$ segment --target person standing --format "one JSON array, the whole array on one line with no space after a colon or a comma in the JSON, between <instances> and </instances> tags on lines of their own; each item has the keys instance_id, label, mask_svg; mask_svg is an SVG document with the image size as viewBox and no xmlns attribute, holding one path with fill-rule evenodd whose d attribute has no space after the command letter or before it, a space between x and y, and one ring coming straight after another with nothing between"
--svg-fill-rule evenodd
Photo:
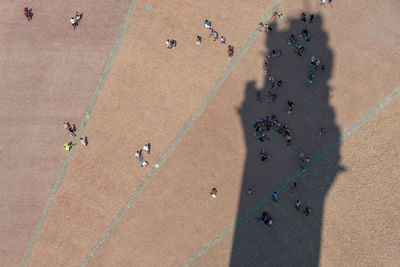
<instances>
[{"instance_id":1,"label":"person standing","mask_svg":"<svg viewBox=\"0 0 400 267\"><path fill-rule=\"evenodd\" d=\"M142 161L141 163L141 167L143 167L143 168L147 166L148 164L148 162L146 161Z\"/></svg>"},{"instance_id":2,"label":"person standing","mask_svg":"<svg viewBox=\"0 0 400 267\"><path fill-rule=\"evenodd\" d=\"M305 207L304 211L302 212L307 216L309 216L310 212L310 211L309 207Z\"/></svg>"},{"instance_id":3,"label":"person standing","mask_svg":"<svg viewBox=\"0 0 400 267\"><path fill-rule=\"evenodd\" d=\"M293 102L289 100L288 103L288 115L290 116L293 111L294 107L294 103Z\"/></svg>"},{"instance_id":4,"label":"person standing","mask_svg":"<svg viewBox=\"0 0 400 267\"><path fill-rule=\"evenodd\" d=\"M287 146L289 146L291 142L291 138L290 134L287 134L286 137L286 142Z\"/></svg>"},{"instance_id":5,"label":"person standing","mask_svg":"<svg viewBox=\"0 0 400 267\"><path fill-rule=\"evenodd\" d=\"M216 198L217 194L217 190L214 186L214 189L213 187L210 193L212 197L212 198Z\"/></svg>"},{"instance_id":6,"label":"person standing","mask_svg":"<svg viewBox=\"0 0 400 267\"><path fill-rule=\"evenodd\" d=\"M143 150L147 152L149 156L150 154L150 143L149 143L145 145L144 144Z\"/></svg>"},{"instance_id":7,"label":"person standing","mask_svg":"<svg viewBox=\"0 0 400 267\"><path fill-rule=\"evenodd\" d=\"M88 142L87 141L87 137L83 138L80 138L80 141L83 146L87 146Z\"/></svg>"},{"instance_id":8,"label":"person standing","mask_svg":"<svg viewBox=\"0 0 400 267\"><path fill-rule=\"evenodd\" d=\"M135 156L136 159L140 161L142 160L140 160L142 156L142 149L138 151L136 151Z\"/></svg>"},{"instance_id":9,"label":"person standing","mask_svg":"<svg viewBox=\"0 0 400 267\"><path fill-rule=\"evenodd\" d=\"M209 28L209 39L213 34L214 30L211 28Z\"/></svg>"},{"instance_id":10,"label":"person standing","mask_svg":"<svg viewBox=\"0 0 400 267\"><path fill-rule=\"evenodd\" d=\"M80 16L79 12L76 12L75 17L76 22L79 23L81 18L81 14Z\"/></svg>"},{"instance_id":11,"label":"person standing","mask_svg":"<svg viewBox=\"0 0 400 267\"><path fill-rule=\"evenodd\" d=\"M214 40L215 42L218 37L218 32L216 31L213 32L213 33Z\"/></svg>"},{"instance_id":12,"label":"person standing","mask_svg":"<svg viewBox=\"0 0 400 267\"><path fill-rule=\"evenodd\" d=\"M70 151L72 146L71 144L64 144L64 148L66 151Z\"/></svg>"},{"instance_id":13,"label":"person standing","mask_svg":"<svg viewBox=\"0 0 400 267\"><path fill-rule=\"evenodd\" d=\"M71 17L70 21L72 25L74 30L76 29L77 23L74 17Z\"/></svg>"},{"instance_id":14,"label":"person standing","mask_svg":"<svg viewBox=\"0 0 400 267\"><path fill-rule=\"evenodd\" d=\"M211 26L211 22L206 19L204 22L205 29L206 28L210 28Z\"/></svg>"},{"instance_id":15,"label":"person standing","mask_svg":"<svg viewBox=\"0 0 400 267\"><path fill-rule=\"evenodd\" d=\"M264 221L264 223L268 225L270 227L271 227L273 222L272 223L272 219L271 216L267 215Z\"/></svg>"},{"instance_id":16,"label":"person standing","mask_svg":"<svg viewBox=\"0 0 400 267\"><path fill-rule=\"evenodd\" d=\"M296 209L299 210L300 210L301 202L298 200L297 199L295 206Z\"/></svg>"},{"instance_id":17,"label":"person standing","mask_svg":"<svg viewBox=\"0 0 400 267\"><path fill-rule=\"evenodd\" d=\"M166 44L167 49L171 49L172 48L171 43L169 39L167 39Z\"/></svg>"},{"instance_id":18,"label":"person standing","mask_svg":"<svg viewBox=\"0 0 400 267\"><path fill-rule=\"evenodd\" d=\"M322 129L321 127L320 132L319 138L321 138L321 137L326 135L326 131L323 127Z\"/></svg>"},{"instance_id":19,"label":"person standing","mask_svg":"<svg viewBox=\"0 0 400 267\"><path fill-rule=\"evenodd\" d=\"M197 36L197 40L196 43L199 47L201 43L201 37L199 36Z\"/></svg>"}]
</instances>

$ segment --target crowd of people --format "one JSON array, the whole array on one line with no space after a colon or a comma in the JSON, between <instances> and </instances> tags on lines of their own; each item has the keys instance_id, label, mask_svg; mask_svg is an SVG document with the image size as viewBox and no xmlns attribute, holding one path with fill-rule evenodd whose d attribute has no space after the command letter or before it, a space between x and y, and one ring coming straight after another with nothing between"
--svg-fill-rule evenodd
<instances>
[{"instance_id":1,"label":"crowd of people","mask_svg":"<svg viewBox=\"0 0 400 267\"><path fill-rule=\"evenodd\" d=\"M253 124L254 132L254 136L261 142L270 139L266 136L266 132L272 129L280 135L286 138L286 145L290 145L291 141L290 131L287 124L278 120L275 115L269 115L258 120ZM282 84L281 80L276 81L273 76L268 75L271 71L271 60L282 55L281 49L270 49L266 54L262 64L263 71L267 78L265 81L271 85L271 89L266 91L266 96L267 102L276 102L278 95L273 90L280 88ZM293 46L295 54L303 57L305 50L305 45L311 41L311 35L308 29L304 28L298 35L291 34L287 42L289 46ZM314 78L314 74L319 71L323 74L326 67L317 56L312 56L310 60L311 62L310 68L308 73L306 87L309 87L312 83ZM299 166L302 171L304 171L307 164L312 160L303 152L299 152ZM272 226L272 217L267 211L263 211L261 215L257 217L257 221L262 221L270 227ZM262 161L266 161L271 158L271 155L266 153L263 147L258 154ZM289 117L294 112L294 102L291 100L287 100L287 112ZM258 30L262 31L264 27L266 33L271 32L272 28L267 24L259 23ZM300 18L304 25L307 23L307 15L303 12ZM301 200L296 200L295 205L295 209L300 211L301 207ZM311 209L307 206L303 209L303 214L309 216ZM272 199L274 202L278 202L278 193L274 192L272 195ZM322 127L319 134L319 139L326 134L326 130ZM257 101L262 102L260 89L256 93ZM312 13L308 18L308 23L313 23L315 17ZM295 193L296 183L291 184L291 192ZM274 12L274 17L283 18L278 12Z\"/></svg>"},{"instance_id":2,"label":"crowd of people","mask_svg":"<svg viewBox=\"0 0 400 267\"><path fill-rule=\"evenodd\" d=\"M286 145L290 145L292 140L289 128L287 124L278 120L275 115L267 115L258 120L253 124L254 130L254 135L258 141L263 142L270 139L266 135L267 131L273 130L284 137L286 141ZM293 46L296 54L300 56L304 55L305 48L301 41L310 42L312 37L307 29L303 29L296 39L295 34L291 34L287 42L289 46ZM312 56L310 60L311 64L307 79L306 88L312 84L314 77L314 73L320 70L322 74L326 67L317 56ZM265 55L262 65L265 76L270 72L270 61L282 55L282 49L270 49ZM274 76L269 76L267 80L271 84L271 89L266 92L266 96L267 102L276 102L278 95L272 91L280 88L282 84L282 80L275 80ZM218 32L211 27L211 21L205 19L204 26L209 32L209 38L212 38L214 42L218 40L221 45L226 45L226 40L224 36L220 36ZM136 151L135 156L142 167L146 167L149 162L145 160L142 152L145 151L150 157L150 142L141 149ZM269 226L272 227L272 217L268 212L264 211L256 220L262 221ZM300 169L304 170L310 159L304 152L300 152L299 157ZM74 30L75 30L84 15L77 12L70 20ZM72 137L76 137L76 128L75 124L71 125L70 122L65 122L64 127ZM267 162L272 157L262 147L258 153L258 155L263 162ZM270 33L273 29L270 25L260 22L257 29L262 32ZM24 12L28 22L31 22L33 17L32 8L25 7ZM176 40L168 39L166 42L167 49L172 49L176 48L177 44ZM291 115L294 109L294 102L288 99L288 115ZM228 44L227 53L229 59L234 55L234 47ZM70 151L74 144L71 142L64 144L64 150ZM81 137L80 141L83 146L87 146L88 142L87 137ZM303 12L301 15L301 20L304 24L307 23L307 15ZM214 186L210 193L212 198L216 198L217 190ZM278 203L278 192L272 193L272 200ZM281 13L275 12L273 16L280 19L285 16ZM303 212L307 217L310 213L310 207L305 207ZM195 43L200 46L202 41L202 37L198 35ZM295 209L300 210L301 204L300 200L296 200ZM321 128L319 137L325 136L326 132L325 128ZM260 89L257 92L257 101L262 102ZM314 19L314 14L310 14L308 22L312 23ZM296 187L296 183L292 183L291 192L293 193ZM248 193L250 196L252 191L250 187ZM325 0L321 0L321 4L325 4ZM333 0L329 0L330 5Z\"/></svg>"}]
</instances>

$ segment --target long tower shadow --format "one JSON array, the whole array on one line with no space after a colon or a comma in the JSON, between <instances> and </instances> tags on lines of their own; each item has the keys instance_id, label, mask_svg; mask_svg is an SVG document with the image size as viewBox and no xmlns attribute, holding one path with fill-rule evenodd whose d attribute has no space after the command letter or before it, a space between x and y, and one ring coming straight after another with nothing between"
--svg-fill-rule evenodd
<instances>
[{"instance_id":1,"label":"long tower shadow","mask_svg":"<svg viewBox=\"0 0 400 267\"><path fill-rule=\"evenodd\" d=\"M311 158L311 165L315 156L340 135L339 129L335 123L335 112L329 103L330 89L328 83L334 63L332 50L328 47L327 36L322 27L323 22L321 16L315 15L313 22L302 23L299 13L298 18L291 19L287 30L278 31L276 25L272 24L273 31L267 33L265 53L273 49L282 49L282 55L270 59L265 81L262 87L258 88L254 81L249 81L245 89L246 97L239 111L241 117L247 145L247 158L243 175L242 191L238 208L238 220L257 203L300 169L300 151ZM296 181L297 185L293 192L287 187L279 192L278 202L269 201L263 209L235 229L230 266L317 266L319 262L324 201L325 196L341 167L339 165L340 155L338 147L325 156L318 164L309 170L306 163L306 170ZM282 125L287 124L292 139L288 146L286 136L272 125L268 131L267 126L258 136L254 127L257 120L273 115ZM314 77L311 86L307 88L308 74L315 66L310 62L313 55L321 61L317 70L313 72ZM295 44L287 44L292 33L305 50L303 56L297 55ZM264 211L268 212L274 224L270 227L262 221L257 221L257 217ZM274 77L275 81L282 80L282 85L276 89L271 88L270 76ZM261 148L272 157L264 162L258 154ZM269 102L266 95L268 91L278 94L276 101ZM308 32L310 41L306 41L299 36L305 28ZM293 101L295 110L288 116L288 101ZM296 210L295 204L297 200L301 200L301 210ZM308 217L303 212L307 205L311 211ZM326 135L320 136L320 128L326 129ZM261 142L262 132L269 139ZM322 73L321 65L327 65ZM260 91L260 99L257 99L257 91Z\"/></svg>"}]
</instances>

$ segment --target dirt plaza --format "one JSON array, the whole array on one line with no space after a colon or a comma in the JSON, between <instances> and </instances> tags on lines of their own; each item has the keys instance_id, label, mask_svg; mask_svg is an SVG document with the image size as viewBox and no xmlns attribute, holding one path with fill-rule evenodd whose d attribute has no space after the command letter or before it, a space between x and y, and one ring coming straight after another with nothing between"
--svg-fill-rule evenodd
<instances>
[{"instance_id":1,"label":"dirt plaza","mask_svg":"<svg viewBox=\"0 0 400 267\"><path fill-rule=\"evenodd\" d=\"M1 153L1 225L5 242L0 242L0 266L289 266L376 265L395 266L399 265L398 210L399 152L400 78L396 67L400 61L397 49L400 5L395 1L376 2L370 1L334 2L321 5L321 1L253 0L237 2L227 1L71 1L67 3L52 1L18 3L6 2L0 4L5 23L0 35L2 61L0 70L2 138ZM253 124L267 116L274 122L261 142ZM134 152L151 142L151 153L141 152L148 166L141 168ZM77 125L76 137L69 135L62 125L66 120ZM287 43L292 33L304 48L304 54L298 55L295 45ZM299 167L300 151L312 158L303 171ZM271 227L256 219L266 211L274 221ZM69 19L79 10L83 15L74 31ZM291 136L290 142L279 130L278 122L287 125ZM33 9L32 21L28 22L23 13L25 6ZM265 58L270 49L281 49L280 57ZM218 36L215 40L203 23L207 19ZM310 63L311 56L318 57L325 69ZM176 41L175 49L166 49L166 39ZM272 31L256 29L260 22L271 27ZM268 91L278 94L276 101L268 101ZM279 88L274 88L270 77L283 82ZM88 136L88 146L82 146L78 138ZM260 148L271 157L260 161ZM306 87L310 71L314 76L311 87ZM74 144L69 152L61 147L68 142ZM278 202L271 201L271 192L278 192ZM309 32L310 40L302 40L304 28ZM288 113L288 101L294 103L293 113ZM209 196L212 188L217 188L216 199ZM233 47L233 57L227 55L228 45ZM300 212L294 206L298 199L302 204ZM311 209L308 217L303 212L304 206ZM263 70L263 60L269 63L265 74ZM307 17L307 22L300 21L303 11ZM197 36L201 36L201 44L196 44ZM320 128L326 129L326 134L320 135Z\"/></svg>"}]
</instances>

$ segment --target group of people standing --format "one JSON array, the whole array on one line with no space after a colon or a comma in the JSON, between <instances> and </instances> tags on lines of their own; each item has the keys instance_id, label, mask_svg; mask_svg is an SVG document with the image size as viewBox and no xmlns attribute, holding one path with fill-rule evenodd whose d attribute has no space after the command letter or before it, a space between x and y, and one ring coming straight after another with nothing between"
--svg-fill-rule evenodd
<instances>
[{"instance_id":1,"label":"group of people standing","mask_svg":"<svg viewBox=\"0 0 400 267\"><path fill-rule=\"evenodd\" d=\"M69 122L64 122L64 129L68 131L70 136L75 137L76 137L75 131L77 130L75 124L70 125L72 124ZM66 151L70 151L75 144L72 143L74 142L69 142L64 144L64 148ZM80 141L83 146L87 146L88 144L88 140L87 136L80 138Z\"/></svg>"},{"instance_id":2,"label":"group of people standing","mask_svg":"<svg viewBox=\"0 0 400 267\"><path fill-rule=\"evenodd\" d=\"M148 152L146 153L150 156L151 145L150 143L143 145L143 148L137 151L136 150L135 157L143 168L147 166L148 165L148 161L145 161L143 155L142 151Z\"/></svg>"}]
</instances>

